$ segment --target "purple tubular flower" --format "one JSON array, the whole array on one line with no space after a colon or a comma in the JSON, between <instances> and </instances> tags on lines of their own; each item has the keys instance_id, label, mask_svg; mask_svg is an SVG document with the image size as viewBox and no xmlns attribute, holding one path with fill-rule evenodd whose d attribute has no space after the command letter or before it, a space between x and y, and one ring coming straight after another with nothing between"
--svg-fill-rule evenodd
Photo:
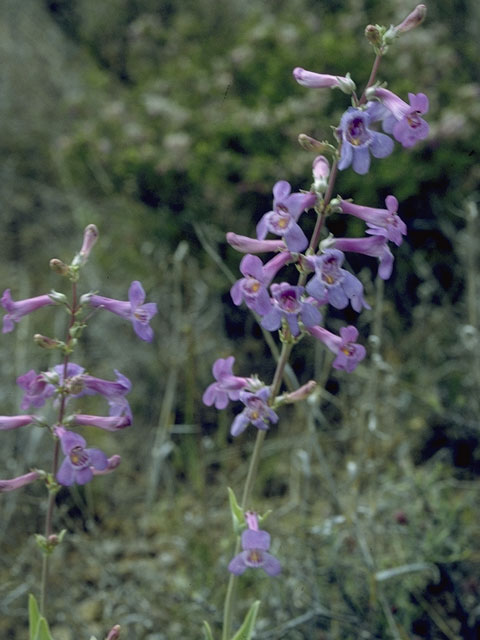
<instances>
[{"instance_id":1,"label":"purple tubular flower","mask_svg":"<svg viewBox=\"0 0 480 640\"><path fill-rule=\"evenodd\" d=\"M361 175L367 174L370 166L370 151L375 158L385 158L393 151L394 144L392 139L386 135L372 130L368 127L373 120L369 109L364 110L350 106L341 118L337 134L342 140L340 160L338 166L341 171L352 165L354 171Z\"/></svg>"},{"instance_id":2,"label":"purple tubular flower","mask_svg":"<svg viewBox=\"0 0 480 640\"><path fill-rule=\"evenodd\" d=\"M308 329L309 333L324 343L336 356L332 366L336 369L344 370L350 373L355 369L359 362L365 358L366 354L366 350L362 345L355 343L358 336L358 331L354 326L350 325L340 329L340 336L332 333L326 329L319 326Z\"/></svg>"},{"instance_id":3,"label":"purple tubular flower","mask_svg":"<svg viewBox=\"0 0 480 640\"><path fill-rule=\"evenodd\" d=\"M250 422L258 429L263 430L268 430L270 423L274 424L278 422L278 416L268 404L267 402L270 395L270 388L264 387L255 393L245 391L241 391L239 395L239 400L245 404L245 409L239 414L235 418L232 424L230 434L235 437L239 435L245 430Z\"/></svg>"},{"instance_id":4,"label":"purple tubular flower","mask_svg":"<svg viewBox=\"0 0 480 640\"><path fill-rule=\"evenodd\" d=\"M40 473L36 471L33 471L26 474L13 478L9 480L0 480L0 493L12 491L23 487L34 482L40 478Z\"/></svg>"},{"instance_id":5,"label":"purple tubular flower","mask_svg":"<svg viewBox=\"0 0 480 640\"><path fill-rule=\"evenodd\" d=\"M229 231L226 235L227 242L236 250L242 253L249 253L256 254L261 253L283 251L286 247L284 240L260 240L237 234Z\"/></svg>"},{"instance_id":6,"label":"purple tubular flower","mask_svg":"<svg viewBox=\"0 0 480 640\"><path fill-rule=\"evenodd\" d=\"M108 431L117 431L132 425L132 417L128 415L106 417L93 415L81 414L74 414L72 418L76 426L93 426L101 428Z\"/></svg>"},{"instance_id":7,"label":"purple tubular flower","mask_svg":"<svg viewBox=\"0 0 480 640\"><path fill-rule=\"evenodd\" d=\"M425 18L427 11L425 4L418 4L415 8L400 24L394 27L396 33L407 32L421 24Z\"/></svg>"},{"instance_id":8,"label":"purple tubular flower","mask_svg":"<svg viewBox=\"0 0 480 640\"><path fill-rule=\"evenodd\" d=\"M128 402L124 396L131 390L131 382L127 377L121 374L118 370L114 370L117 379L115 382L101 379L87 375L82 375L81 379L85 387L88 392L102 395L106 397L109 403L110 409L109 415L117 417L125 415L132 419L132 413Z\"/></svg>"},{"instance_id":9,"label":"purple tubular flower","mask_svg":"<svg viewBox=\"0 0 480 640\"><path fill-rule=\"evenodd\" d=\"M55 431L60 440L63 453L66 456L57 473L56 478L59 483L65 486L70 486L75 483L82 485L88 483L93 477L93 472L92 468L101 471L107 469L108 465L108 459L104 452L95 448L86 448L86 440L78 434L67 430L62 427L57 427Z\"/></svg>"},{"instance_id":10,"label":"purple tubular flower","mask_svg":"<svg viewBox=\"0 0 480 640\"><path fill-rule=\"evenodd\" d=\"M429 106L429 102L427 96L422 93L415 94L411 93L408 94L410 104L408 104L395 94L387 89L377 88L375 94L389 111L389 115L383 120L383 128L388 133L392 133L395 139L399 142L406 148L413 147L417 142L426 138L429 133L429 125L420 116L428 112Z\"/></svg>"},{"instance_id":11,"label":"purple tubular flower","mask_svg":"<svg viewBox=\"0 0 480 640\"><path fill-rule=\"evenodd\" d=\"M233 558L228 566L228 570L235 575L240 575L248 568L261 568L270 576L277 576L281 571L281 565L279 561L268 552L270 545L270 534L267 532L258 528L258 522L256 514L252 512L247 512L246 517L248 528L242 534L241 540L242 548L242 552Z\"/></svg>"},{"instance_id":12,"label":"purple tubular flower","mask_svg":"<svg viewBox=\"0 0 480 640\"><path fill-rule=\"evenodd\" d=\"M278 235L283 237L289 251L296 252L302 252L308 245L308 240L301 228L297 223L298 218L304 210L314 206L316 199L316 194L310 193L297 193L291 194L291 187L289 183L285 181L279 181L274 185L273 192L274 197L273 210L265 214L261 219L257 225L257 239L264 240L268 232Z\"/></svg>"},{"instance_id":13,"label":"purple tubular flower","mask_svg":"<svg viewBox=\"0 0 480 640\"><path fill-rule=\"evenodd\" d=\"M300 67L296 67L293 71L294 79L301 85L310 88L340 88L345 93L352 93L356 88L355 84L348 75L346 77L315 73L315 72L308 71Z\"/></svg>"},{"instance_id":14,"label":"purple tubular flower","mask_svg":"<svg viewBox=\"0 0 480 640\"><path fill-rule=\"evenodd\" d=\"M322 255L309 258L309 262L315 266L315 276L306 284L306 291L321 303L328 301L334 308L343 309L348 305L349 301L355 311L360 312L363 307L370 308L363 296L363 286L357 278L346 270L341 268L345 255L337 249L327 249Z\"/></svg>"},{"instance_id":15,"label":"purple tubular flower","mask_svg":"<svg viewBox=\"0 0 480 640\"><path fill-rule=\"evenodd\" d=\"M214 405L217 409L223 409L227 407L229 400L238 400L240 395L240 391L248 387L249 380L246 378L238 377L233 375L233 366L236 359L232 356L225 359L220 358L216 360L212 368L213 375L216 381L208 386L202 397L203 402L206 406L210 406Z\"/></svg>"},{"instance_id":16,"label":"purple tubular flower","mask_svg":"<svg viewBox=\"0 0 480 640\"><path fill-rule=\"evenodd\" d=\"M392 271L394 258L387 244L387 238L383 235L373 235L372 237L356 238L335 238L333 241L333 246L342 251L350 251L378 258L380 262L379 263L378 275L385 281L390 277Z\"/></svg>"},{"instance_id":17,"label":"purple tubular flower","mask_svg":"<svg viewBox=\"0 0 480 640\"><path fill-rule=\"evenodd\" d=\"M270 288L273 296L273 305L271 309L263 318L261 322L262 327L270 331L273 331L280 328L283 319L285 319L293 336L298 336L300 332L298 321L299 314L304 326L309 327L319 323L322 317L320 312L311 302L302 300L301 297L304 291L304 287L291 285L288 283L284 282L279 284L272 284Z\"/></svg>"},{"instance_id":18,"label":"purple tubular flower","mask_svg":"<svg viewBox=\"0 0 480 640\"><path fill-rule=\"evenodd\" d=\"M49 295L43 295L27 299L14 302L11 297L10 289L6 289L3 294L1 300L1 304L7 312L3 319L3 326L2 333L8 333L14 330L14 322L18 323L22 317L42 307L55 304L55 303Z\"/></svg>"},{"instance_id":19,"label":"purple tubular flower","mask_svg":"<svg viewBox=\"0 0 480 640\"><path fill-rule=\"evenodd\" d=\"M243 258L240 264L240 270L244 277L236 282L232 287L230 291L233 302L238 306L244 301L249 308L261 315L265 315L272 307L267 287L281 268L292 258L289 252L281 252L264 265L260 259L256 256L248 254Z\"/></svg>"},{"instance_id":20,"label":"purple tubular flower","mask_svg":"<svg viewBox=\"0 0 480 640\"><path fill-rule=\"evenodd\" d=\"M55 393L55 389L54 385L50 384L41 373L38 374L32 369L25 374L18 377L16 381L19 386L25 391L20 407L23 410L28 410L31 404L35 408L42 407L45 403L46 399L50 397Z\"/></svg>"},{"instance_id":21,"label":"purple tubular flower","mask_svg":"<svg viewBox=\"0 0 480 640\"><path fill-rule=\"evenodd\" d=\"M145 292L139 280L131 283L128 294L129 301L121 301L96 295L89 296L88 301L91 306L97 308L103 308L132 322L135 333L143 340L151 343L153 339L153 331L149 325L150 320L157 312L157 303L144 303L145 297Z\"/></svg>"},{"instance_id":22,"label":"purple tubular flower","mask_svg":"<svg viewBox=\"0 0 480 640\"><path fill-rule=\"evenodd\" d=\"M16 416L0 416L0 430L10 430L14 429L31 424L34 420L34 415L18 415Z\"/></svg>"},{"instance_id":23,"label":"purple tubular flower","mask_svg":"<svg viewBox=\"0 0 480 640\"><path fill-rule=\"evenodd\" d=\"M385 201L387 209L373 208L354 204L345 200L341 200L340 205L342 212L353 215L367 222L369 230L366 232L372 235L380 235L400 246L403 241L402 236L407 234L407 228L405 224L397 214L398 208L398 200L392 195L388 195Z\"/></svg>"},{"instance_id":24,"label":"purple tubular flower","mask_svg":"<svg viewBox=\"0 0 480 640\"><path fill-rule=\"evenodd\" d=\"M121 455L115 454L107 459L107 466L103 469L97 469L92 466L92 472L94 476L101 475L106 475L112 472L120 465L121 461Z\"/></svg>"}]
</instances>

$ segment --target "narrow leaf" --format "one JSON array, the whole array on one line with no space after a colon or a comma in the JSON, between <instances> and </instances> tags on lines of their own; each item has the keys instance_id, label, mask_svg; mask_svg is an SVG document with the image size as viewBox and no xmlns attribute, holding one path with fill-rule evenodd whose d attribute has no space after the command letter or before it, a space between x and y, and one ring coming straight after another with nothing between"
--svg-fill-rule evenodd
<instances>
[{"instance_id":1,"label":"narrow leaf","mask_svg":"<svg viewBox=\"0 0 480 640\"><path fill-rule=\"evenodd\" d=\"M34 640L53 640L49 630L48 624L45 618L41 616L39 623L37 631Z\"/></svg>"},{"instance_id":2,"label":"narrow leaf","mask_svg":"<svg viewBox=\"0 0 480 640\"><path fill-rule=\"evenodd\" d=\"M33 594L29 594L28 611L29 609L29 639L34 640L37 630L40 616L37 602Z\"/></svg>"},{"instance_id":3,"label":"narrow leaf","mask_svg":"<svg viewBox=\"0 0 480 640\"><path fill-rule=\"evenodd\" d=\"M257 615L260 604L260 601L255 601L250 608L248 612L242 625L237 632L232 638L232 640L250 640L253 633Z\"/></svg>"},{"instance_id":4,"label":"narrow leaf","mask_svg":"<svg viewBox=\"0 0 480 640\"><path fill-rule=\"evenodd\" d=\"M233 524L234 532L238 536L245 525L245 520L244 513L242 509L239 505L235 495L232 489L228 486L228 493L231 512Z\"/></svg>"},{"instance_id":5,"label":"narrow leaf","mask_svg":"<svg viewBox=\"0 0 480 640\"><path fill-rule=\"evenodd\" d=\"M212 632L210 626L207 621L203 621L203 625L204 625L203 629L205 636L205 640L213 640L213 637Z\"/></svg>"}]
</instances>

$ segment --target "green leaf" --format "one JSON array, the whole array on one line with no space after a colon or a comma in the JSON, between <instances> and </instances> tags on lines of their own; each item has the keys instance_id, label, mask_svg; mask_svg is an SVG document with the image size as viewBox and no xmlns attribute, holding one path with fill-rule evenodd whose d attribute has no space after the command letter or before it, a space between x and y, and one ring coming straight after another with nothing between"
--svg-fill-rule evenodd
<instances>
[{"instance_id":1,"label":"green leaf","mask_svg":"<svg viewBox=\"0 0 480 640\"><path fill-rule=\"evenodd\" d=\"M45 618L41 616L38 626L36 634L34 637L34 640L53 640L53 639L50 633L48 624Z\"/></svg>"},{"instance_id":2,"label":"green leaf","mask_svg":"<svg viewBox=\"0 0 480 640\"><path fill-rule=\"evenodd\" d=\"M236 497L232 489L229 487L226 489L228 490L229 500L232 518L234 531L236 535L239 535L241 531L245 528L245 518L243 510L239 505L237 501Z\"/></svg>"},{"instance_id":3,"label":"green leaf","mask_svg":"<svg viewBox=\"0 0 480 640\"><path fill-rule=\"evenodd\" d=\"M34 640L36 629L37 631L40 616L38 606L35 598L33 594L29 594L29 601L28 605L29 615L29 639Z\"/></svg>"},{"instance_id":4,"label":"green leaf","mask_svg":"<svg viewBox=\"0 0 480 640\"><path fill-rule=\"evenodd\" d=\"M255 601L250 608L248 612L242 625L235 635L233 636L231 640L250 640L253 632L258 611L260 605L260 601Z\"/></svg>"},{"instance_id":5,"label":"green leaf","mask_svg":"<svg viewBox=\"0 0 480 640\"><path fill-rule=\"evenodd\" d=\"M209 624L205 621L203 621L203 625L204 625L203 629L205 636L205 640L213 640L213 637L211 629Z\"/></svg>"}]
</instances>

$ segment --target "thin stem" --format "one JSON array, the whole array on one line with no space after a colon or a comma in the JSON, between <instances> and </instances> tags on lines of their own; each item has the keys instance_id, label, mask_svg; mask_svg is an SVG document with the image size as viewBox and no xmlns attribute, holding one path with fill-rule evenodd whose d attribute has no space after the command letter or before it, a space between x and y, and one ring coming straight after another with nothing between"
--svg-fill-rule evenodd
<instances>
[{"instance_id":1,"label":"thin stem","mask_svg":"<svg viewBox=\"0 0 480 640\"><path fill-rule=\"evenodd\" d=\"M66 380L68 371L69 355L68 348L72 339L70 331L74 324L78 310L77 303L77 296L76 283L72 282L72 299L71 314L66 336L65 343L67 347L63 363L63 379ZM41 582L40 593L40 611L43 616L45 612L46 600L48 586L49 560L50 552L43 550ZM44 535L46 542L53 532L53 515L55 504L55 498L56 492L55 488L50 487L49 492L45 522ZM60 448L60 442L56 437L54 444L52 467L52 478L55 479L58 468ZM66 402L66 394L62 392L59 409L57 424L61 424L64 418Z\"/></svg>"},{"instance_id":2,"label":"thin stem","mask_svg":"<svg viewBox=\"0 0 480 640\"><path fill-rule=\"evenodd\" d=\"M366 102L366 92L368 88L374 84L378 70L382 57L382 53L378 53L373 64L369 79L362 95L359 101L359 106Z\"/></svg>"}]
</instances>

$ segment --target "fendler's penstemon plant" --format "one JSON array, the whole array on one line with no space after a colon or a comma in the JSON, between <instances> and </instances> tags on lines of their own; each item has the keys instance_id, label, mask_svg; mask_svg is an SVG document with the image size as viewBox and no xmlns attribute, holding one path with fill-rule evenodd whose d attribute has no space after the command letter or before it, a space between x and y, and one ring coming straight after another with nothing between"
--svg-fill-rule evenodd
<instances>
[{"instance_id":1,"label":"fendler's penstemon plant","mask_svg":"<svg viewBox=\"0 0 480 640\"><path fill-rule=\"evenodd\" d=\"M107 310L130 321L137 336L148 343L154 338L149 322L157 312L156 303L145 303L145 293L140 282L135 281L130 285L127 302L89 293L79 296L78 285L80 274L98 237L97 227L91 224L86 227L81 248L69 266L56 258L50 261L52 270L71 283L71 296L54 291L47 294L20 301L13 301L9 288L2 294L1 303L6 312L3 318L3 333L10 333L23 316L43 307L54 306L62 308L67 315L67 330L63 340L38 334L34 335L34 343L45 349L58 351L60 363L46 371L37 372L32 369L17 378L17 383L23 392L19 416L0 416L0 430L8 430L33 425L43 427L49 436L53 452L51 471L33 469L18 477L0 481L0 493L14 490L40 480L45 483L48 493L44 533L35 535L43 556L42 574L40 584L40 605L39 609L34 596L29 597L30 639L47 640L51 638L45 616L46 601L48 590L49 557L64 536L65 530L54 533L54 517L55 496L61 486L83 485L91 481L95 475L109 474L121 463L120 455L109 456L99 449L89 446L85 438L74 429L87 425L110 431L117 431L132 425L132 413L126 396L131 390L130 380L118 370L114 370L115 380L107 380L90 375L83 367L72 361L76 347L91 318L100 310ZM103 396L108 404L108 415L102 416L80 413L77 407L79 398L94 394ZM119 637L120 627L116 625L108 633L107 640L114 640Z\"/></svg>"},{"instance_id":2,"label":"fendler's penstemon plant","mask_svg":"<svg viewBox=\"0 0 480 640\"><path fill-rule=\"evenodd\" d=\"M251 498L263 441L269 429L279 421L278 409L282 404L297 402L309 396L315 388L315 381L310 381L296 390L280 393L286 365L293 347L299 340L310 336L320 341L333 353L332 368L352 372L366 356L366 348L358 342L359 332L354 325L343 326L337 334L325 326L329 306L339 311L350 305L357 313L370 306L364 297L363 284L343 266L346 252L353 252L378 259L378 277L383 281L391 276L394 260L389 243L400 246L407 227L398 214L398 201L394 195L387 196L384 209L353 203L350 197L333 197L336 179L340 171L351 169L360 176L366 175L373 164L394 152L395 140L408 149L428 135L429 127L422 117L428 110L428 98L422 93L409 93L407 102L376 81L381 58L397 37L420 24L426 15L426 5L418 5L398 26L368 25L364 33L376 52L372 70L363 93L359 96L350 74L335 76L295 68L292 75L299 84L314 89L337 88L351 97L351 102L334 128L335 143L317 140L305 134L299 135L299 142L305 149L330 156L318 155L313 161L313 182L309 190L294 192L288 181L280 180L273 186L273 208L259 219L255 237L240 236L232 232L227 233L227 241L233 248L245 254L240 264L241 278L232 287L231 296L235 305L245 304L255 313L264 331L278 331L282 346L272 383L266 384L255 375L238 376L233 372L234 356L217 360L213 366L214 381L203 395L205 405L225 409L231 400L243 405L231 424L231 435L237 437L252 424L258 431L240 503L229 488L229 496L237 545L228 569L231 573L225 601L222 640L250 639L260 601L255 601L237 632L233 635L232 626L236 578L249 568L262 568L270 577L281 573L281 562L269 553L270 535L259 527L263 519L252 509ZM325 221L328 216L348 214L366 223L366 235L359 238L337 238L325 232ZM315 212L316 224L309 240L301 227L302 214L310 210ZM295 264L300 275L294 283L283 280L280 272L287 264ZM214 639L210 626L205 623L206 640ZM257 255L264 253L275 253L265 262Z\"/></svg>"}]
</instances>

